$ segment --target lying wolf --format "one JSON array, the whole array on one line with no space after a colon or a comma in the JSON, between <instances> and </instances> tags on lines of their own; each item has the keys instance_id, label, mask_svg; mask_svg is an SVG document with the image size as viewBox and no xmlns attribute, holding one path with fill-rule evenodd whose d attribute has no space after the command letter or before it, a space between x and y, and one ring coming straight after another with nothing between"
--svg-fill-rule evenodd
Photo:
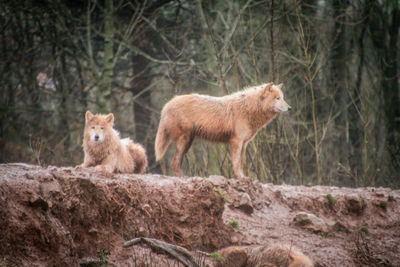
<instances>
[{"instance_id":1,"label":"lying wolf","mask_svg":"<svg viewBox=\"0 0 400 267\"><path fill-rule=\"evenodd\" d=\"M117 172L122 173L143 173L147 167L147 158L145 150L140 144L136 144L129 138L120 139L119 134L113 127L114 117L112 113L105 115L94 115L89 111L87 111L85 117L85 124L83 145L84 151L84 161L79 167L87 167L94 166L97 170L109 173Z\"/></svg>"}]
</instances>

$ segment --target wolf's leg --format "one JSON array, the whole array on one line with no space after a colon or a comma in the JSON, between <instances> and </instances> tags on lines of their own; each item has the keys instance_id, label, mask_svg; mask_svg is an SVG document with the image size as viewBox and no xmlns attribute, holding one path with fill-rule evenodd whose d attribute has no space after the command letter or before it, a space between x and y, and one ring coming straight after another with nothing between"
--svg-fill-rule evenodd
<instances>
[{"instance_id":1,"label":"wolf's leg","mask_svg":"<svg viewBox=\"0 0 400 267\"><path fill-rule=\"evenodd\" d=\"M194 138L190 135L181 135L175 142L176 147L174 155L172 162L172 171L176 176L180 176L180 177L184 176L184 174L181 168L182 163L183 159L184 156L190 147L192 143Z\"/></svg>"},{"instance_id":2,"label":"wolf's leg","mask_svg":"<svg viewBox=\"0 0 400 267\"><path fill-rule=\"evenodd\" d=\"M108 173L113 173L114 171L114 167L110 165L98 165L94 168L98 171Z\"/></svg>"},{"instance_id":3,"label":"wolf's leg","mask_svg":"<svg viewBox=\"0 0 400 267\"><path fill-rule=\"evenodd\" d=\"M90 156L85 154L84 158L84 162L81 164L76 167L86 168L94 165L94 162Z\"/></svg>"},{"instance_id":4,"label":"wolf's leg","mask_svg":"<svg viewBox=\"0 0 400 267\"><path fill-rule=\"evenodd\" d=\"M240 166L244 167L242 166L244 166L244 162L246 158L246 150L248 142L244 142L242 147L241 154L241 159Z\"/></svg>"},{"instance_id":5,"label":"wolf's leg","mask_svg":"<svg viewBox=\"0 0 400 267\"><path fill-rule=\"evenodd\" d=\"M109 156L103 160L101 164L96 166L95 169L99 171L108 173L112 173L115 171L116 167L116 158L111 156Z\"/></svg>"},{"instance_id":6,"label":"wolf's leg","mask_svg":"<svg viewBox=\"0 0 400 267\"><path fill-rule=\"evenodd\" d=\"M243 173L242 166L242 156L244 144L243 140L235 137L231 139L230 138L229 145L230 143L231 156L234 174L235 174L236 178L243 178L245 177Z\"/></svg>"}]
</instances>

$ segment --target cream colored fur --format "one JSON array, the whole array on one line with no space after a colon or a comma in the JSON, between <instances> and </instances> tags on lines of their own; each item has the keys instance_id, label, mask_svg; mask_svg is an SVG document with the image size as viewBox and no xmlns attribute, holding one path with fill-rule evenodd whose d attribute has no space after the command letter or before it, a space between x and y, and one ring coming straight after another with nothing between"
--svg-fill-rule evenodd
<instances>
[{"instance_id":1,"label":"cream colored fur","mask_svg":"<svg viewBox=\"0 0 400 267\"><path fill-rule=\"evenodd\" d=\"M117 172L122 173L143 173L147 167L147 158L145 150L140 144L136 144L128 138L120 139L119 134L113 127L114 117L112 113L107 115L94 115L89 111L87 111L85 117L86 120L85 125L83 146L84 150L84 162L79 166L84 167L94 166L97 170L109 173Z\"/></svg>"},{"instance_id":2,"label":"cream colored fur","mask_svg":"<svg viewBox=\"0 0 400 267\"><path fill-rule=\"evenodd\" d=\"M252 266L275 267L312 267L314 266L312 261L298 249L292 246L286 245L278 245L270 248L265 246L259 247L252 249L250 248L248 253L250 256L248 259L246 266Z\"/></svg>"},{"instance_id":3,"label":"cream colored fur","mask_svg":"<svg viewBox=\"0 0 400 267\"><path fill-rule=\"evenodd\" d=\"M217 97L196 94L176 96L166 104L162 110L160 122L155 141L155 148L156 160L160 160L164 155L171 141L175 143L176 147L174 156L172 162L172 172L178 176L184 176L181 167L183 157L191 145L195 137L211 141L226 142L230 144L232 164L235 176L239 178L245 177L242 170L242 163L246 147L248 143L262 127L266 126L278 113L288 111L291 107L283 100L283 94L281 90L282 84L276 86L272 83L268 83L246 89L227 96Z\"/></svg>"}]
</instances>

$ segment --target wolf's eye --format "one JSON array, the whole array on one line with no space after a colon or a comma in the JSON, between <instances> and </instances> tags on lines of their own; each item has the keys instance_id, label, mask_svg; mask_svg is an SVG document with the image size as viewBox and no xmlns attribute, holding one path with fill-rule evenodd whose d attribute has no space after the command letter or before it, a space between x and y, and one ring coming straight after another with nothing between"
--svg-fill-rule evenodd
<instances>
[{"instance_id":1,"label":"wolf's eye","mask_svg":"<svg viewBox=\"0 0 400 267\"><path fill-rule=\"evenodd\" d=\"M101 130L104 130L104 127L101 127Z\"/></svg>"},{"instance_id":2,"label":"wolf's eye","mask_svg":"<svg viewBox=\"0 0 400 267\"><path fill-rule=\"evenodd\" d=\"M92 125L91 129L95 129L94 125L93 127Z\"/></svg>"},{"instance_id":3,"label":"wolf's eye","mask_svg":"<svg viewBox=\"0 0 400 267\"><path fill-rule=\"evenodd\" d=\"M277 100L280 100L280 97L276 97Z\"/></svg>"}]
</instances>

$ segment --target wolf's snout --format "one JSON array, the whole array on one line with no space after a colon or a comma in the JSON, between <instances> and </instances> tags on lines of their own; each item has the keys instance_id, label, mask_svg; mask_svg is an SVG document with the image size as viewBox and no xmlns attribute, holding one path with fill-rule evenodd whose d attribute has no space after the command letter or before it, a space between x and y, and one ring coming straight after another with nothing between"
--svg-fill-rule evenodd
<instances>
[{"instance_id":1,"label":"wolf's snout","mask_svg":"<svg viewBox=\"0 0 400 267\"><path fill-rule=\"evenodd\" d=\"M292 109L291 106L288 106L288 111L290 111Z\"/></svg>"},{"instance_id":2,"label":"wolf's snout","mask_svg":"<svg viewBox=\"0 0 400 267\"><path fill-rule=\"evenodd\" d=\"M99 140L99 135L96 134L94 137L94 140L97 141Z\"/></svg>"}]
</instances>

